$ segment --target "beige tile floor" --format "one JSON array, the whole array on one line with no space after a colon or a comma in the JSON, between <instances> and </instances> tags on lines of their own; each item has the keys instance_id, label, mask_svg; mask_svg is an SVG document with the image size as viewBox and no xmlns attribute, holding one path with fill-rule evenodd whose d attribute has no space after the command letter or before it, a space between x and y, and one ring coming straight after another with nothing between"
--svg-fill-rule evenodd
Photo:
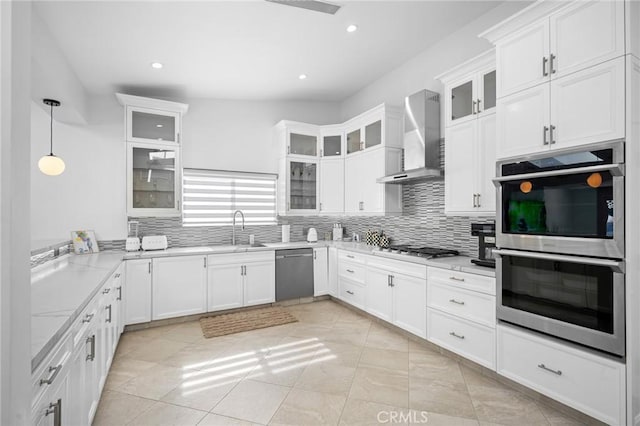
<instances>
[{"instance_id":1,"label":"beige tile floor","mask_svg":"<svg viewBox=\"0 0 640 426\"><path fill-rule=\"evenodd\" d=\"M440 425L574 425L579 423L563 414L446 357L334 302L324 301L287 307L298 319L296 323L210 339L203 338L198 321L126 333L122 336L93 425L284 425L417 424Z\"/></svg>"}]
</instances>

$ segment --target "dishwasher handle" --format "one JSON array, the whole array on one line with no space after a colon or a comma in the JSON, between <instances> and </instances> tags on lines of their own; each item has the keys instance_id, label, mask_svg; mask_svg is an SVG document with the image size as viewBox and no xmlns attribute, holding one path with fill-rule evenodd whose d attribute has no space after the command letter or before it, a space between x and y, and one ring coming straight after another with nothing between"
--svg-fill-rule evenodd
<instances>
[{"instance_id":1,"label":"dishwasher handle","mask_svg":"<svg viewBox=\"0 0 640 426\"><path fill-rule=\"evenodd\" d=\"M309 254L299 254L281 255L277 255L276 258L277 259L293 258L304 257L311 257L312 255L312 253L307 253Z\"/></svg>"}]
</instances>

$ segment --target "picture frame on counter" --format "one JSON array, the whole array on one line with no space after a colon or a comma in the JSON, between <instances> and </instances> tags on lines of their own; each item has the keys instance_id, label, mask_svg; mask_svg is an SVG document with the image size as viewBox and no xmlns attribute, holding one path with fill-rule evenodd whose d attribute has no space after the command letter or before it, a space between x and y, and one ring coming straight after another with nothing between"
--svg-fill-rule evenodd
<instances>
[{"instance_id":1,"label":"picture frame on counter","mask_svg":"<svg viewBox=\"0 0 640 426\"><path fill-rule=\"evenodd\" d=\"M84 254L99 253L99 248L98 243L93 230L81 230L77 231L71 231L71 237L73 244L75 254Z\"/></svg>"}]
</instances>

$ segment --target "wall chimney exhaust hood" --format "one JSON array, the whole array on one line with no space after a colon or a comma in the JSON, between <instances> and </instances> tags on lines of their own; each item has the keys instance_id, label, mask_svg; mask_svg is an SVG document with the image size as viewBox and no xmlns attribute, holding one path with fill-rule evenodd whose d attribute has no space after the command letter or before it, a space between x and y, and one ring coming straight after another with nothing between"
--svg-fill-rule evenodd
<instances>
[{"instance_id":1,"label":"wall chimney exhaust hood","mask_svg":"<svg viewBox=\"0 0 640 426\"><path fill-rule=\"evenodd\" d=\"M422 181L430 179L443 179L440 154L440 109L439 94L425 89L405 98L404 125L404 137L403 141L404 155L404 171L376 179L378 183L391 184L398 184L416 181Z\"/></svg>"}]
</instances>

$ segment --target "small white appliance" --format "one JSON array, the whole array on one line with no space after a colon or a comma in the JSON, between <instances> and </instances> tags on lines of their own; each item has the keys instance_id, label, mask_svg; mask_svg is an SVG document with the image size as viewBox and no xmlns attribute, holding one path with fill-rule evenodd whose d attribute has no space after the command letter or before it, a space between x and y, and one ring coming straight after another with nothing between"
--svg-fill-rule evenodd
<instances>
[{"instance_id":1,"label":"small white appliance","mask_svg":"<svg viewBox=\"0 0 640 426\"><path fill-rule=\"evenodd\" d=\"M284 224L286 225L282 225L282 241L283 243L287 243L290 242L290 225L288 224Z\"/></svg>"},{"instance_id":2,"label":"small white appliance","mask_svg":"<svg viewBox=\"0 0 640 426\"><path fill-rule=\"evenodd\" d=\"M342 241L343 239L343 229L341 225L342 224L334 224L333 231L333 241Z\"/></svg>"},{"instance_id":3,"label":"small white appliance","mask_svg":"<svg viewBox=\"0 0 640 426\"><path fill-rule=\"evenodd\" d=\"M125 247L126 251L139 251L141 246L140 239L137 237L127 237L126 240Z\"/></svg>"},{"instance_id":4,"label":"small white appliance","mask_svg":"<svg viewBox=\"0 0 640 426\"><path fill-rule=\"evenodd\" d=\"M157 235L155 236L146 236L142 237L142 249L146 251L149 250L162 250L167 249L168 245L167 237L164 235Z\"/></svg>"},{"instance_id":5,"label":"small white appliance","mask_svg":"<svg viewBox=\"0 0 640 426\"><path fill-rule=\"evenodd\" d=\"M317 242L318 240L317 232L315 228L309 228L307 236L307 242Z\"/></svg>"}]
</instances>

